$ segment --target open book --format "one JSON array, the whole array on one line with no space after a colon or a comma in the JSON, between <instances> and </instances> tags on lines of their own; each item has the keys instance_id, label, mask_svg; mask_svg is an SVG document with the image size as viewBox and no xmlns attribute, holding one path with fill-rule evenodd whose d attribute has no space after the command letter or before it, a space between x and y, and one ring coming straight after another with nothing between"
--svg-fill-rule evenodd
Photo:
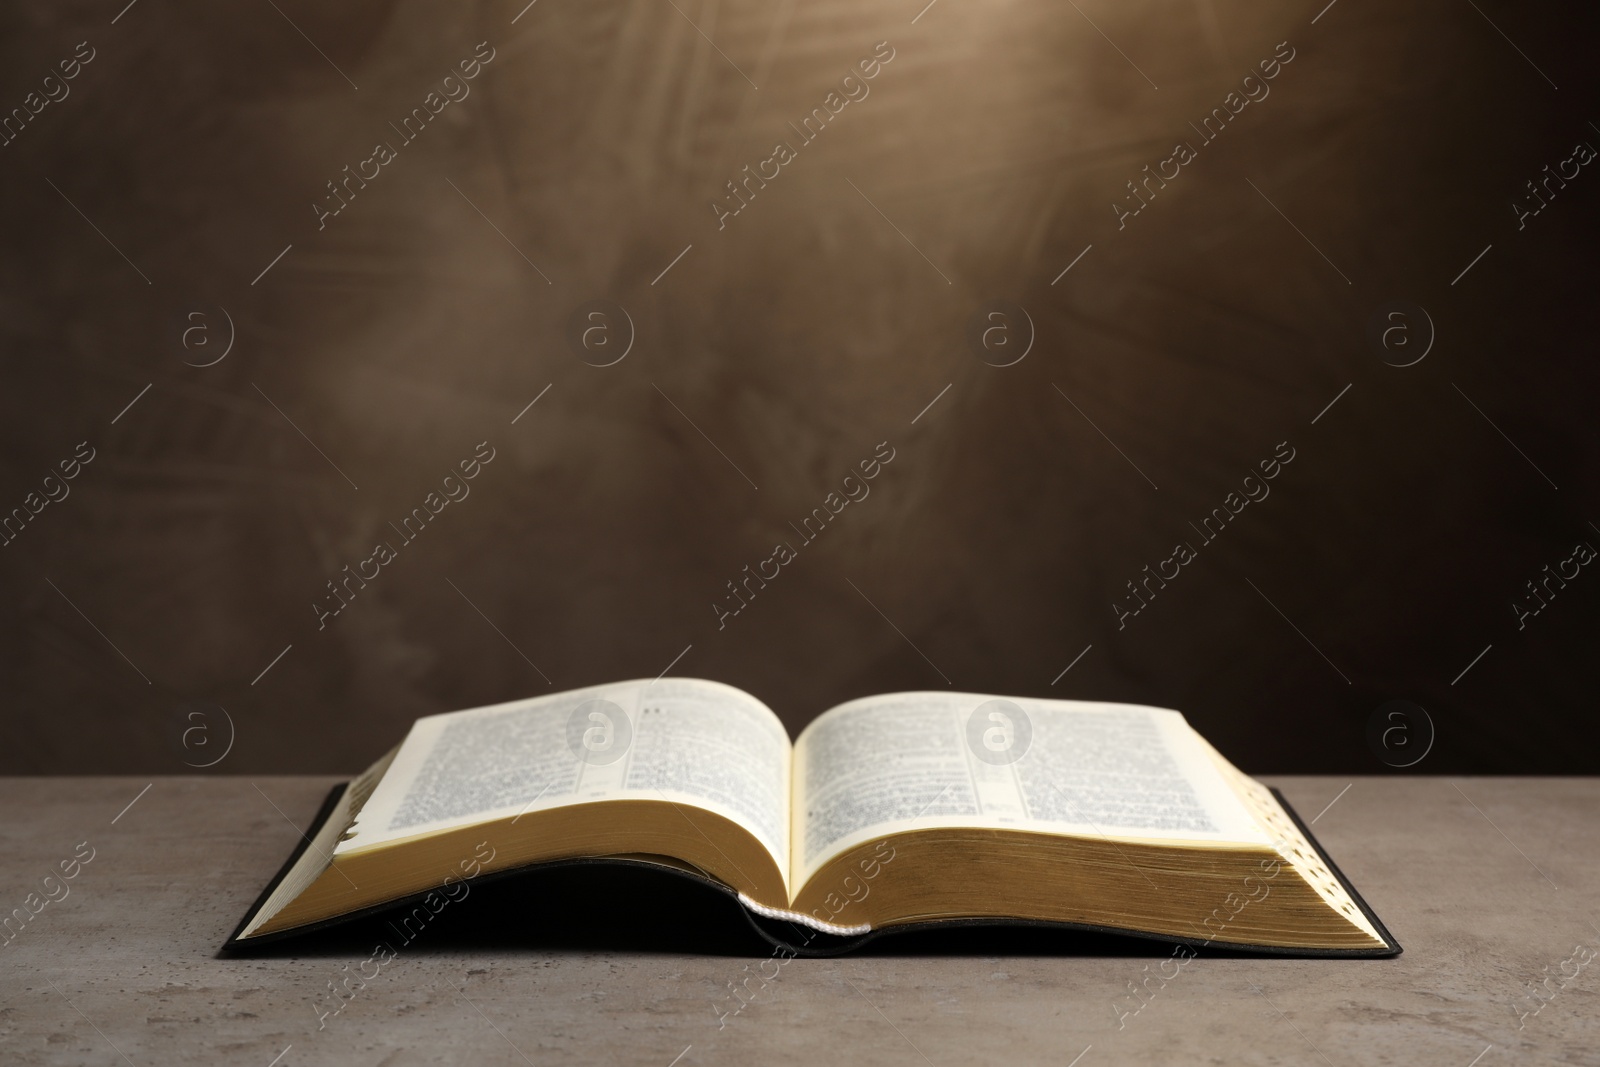
<instances>
[{"instance_id":1,"label":"open book","mask_svg":"<svg viewBox=\"0 0 1600 1067\"><path fill-rule=\"evenodd\" d=\"M437 910L472 878L538 865L587 860L656 865L736 895L759 930L795 951L837 951L884 930L953 922L1037 922L1295 954L1395 955L1399 947L1275 793L1237 771L1174 711L1139 706L937 692L898 693L855 700L824 712L792 744L778 716L751 695L721 683L664 677L608 685L419 719L401 745L332 797L298 853L243 921L228 947L284 936L406 901Z\"/></svg>"}]
</instances>

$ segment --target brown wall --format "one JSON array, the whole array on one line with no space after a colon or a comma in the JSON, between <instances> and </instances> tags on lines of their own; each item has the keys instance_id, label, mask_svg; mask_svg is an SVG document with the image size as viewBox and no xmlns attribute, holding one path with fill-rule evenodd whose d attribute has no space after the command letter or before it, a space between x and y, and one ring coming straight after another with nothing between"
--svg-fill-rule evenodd
<instances>
[{"instance_id":1,"label":"brown wall","mask_svg":"<svg viewBox=\"0 0 1600 1067\"><path fill-rule=\"evenodd\" d=\"M1439 737L1418 771L1594 771L1598 576L1585 569L1519 631L1513 598L1596 529L1594 237L1600 178L1589 165L1519 230L1512 200L1582 140L1598 148L1589 10L1458 4L1313 4L1004 4L885 2L566 2L459 4L170 4L39 6L0 15L0 106L14 107L85 40L95 56L0 154L5 389L0 507L19 506L85 440L95 458L0 551L5 699L0 772L166 772L203 762L237 734L215 772L353 771L398 739L415 716L666 669L735 683L765 699L796 730L829 704L880 690L938 687L1179 706L1226 753L1251 771L1383 771L1362 731L1385 700L1427 707ZM485 440L495 459L322 630L313 602ZM636 338L621 363L588 366L566 339L574 312L601 298L625 308ZM1386 366L1370 323L1398 299L1425 307L1438 339L1420 364ZM1024 308L1036 340L1019 364L988 366L968 334L992 302ZM1191 529L1283 441L1295 457L1212 545ZM810 145L789 130L883 40L894 56ZM895 457L812 545L792 529L883 441ZM391 129L484 40L494 58L408 145ZM722 230L710 202L781 139L796 155ZM1113 602L1185 539L1198 557L1120 630ZM726 584L787 540L798 555L740 614L717 623ZM1265 58L1294 55L1211 143L1192 129ZM397 155L320 230L313 206L384 139ZM1181 140L1198 153L1121 229L1114 205Z\"/></svg>"}]
</instances>

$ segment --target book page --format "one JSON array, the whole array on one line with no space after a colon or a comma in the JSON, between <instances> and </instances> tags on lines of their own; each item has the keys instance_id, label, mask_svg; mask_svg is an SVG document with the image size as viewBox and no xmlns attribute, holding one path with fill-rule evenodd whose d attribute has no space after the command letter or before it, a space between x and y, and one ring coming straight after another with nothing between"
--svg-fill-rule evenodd
<instances>
[{"instance_id":1,"label":"book page","mask_svg":"<svg viewBox=\"0 0 1600 1067\"><path fill-rule=\"evenodd\" d=\"M865 698L832 709L809 725L795 744L792 884L797 890L818 867L839 853L871 840L915 828L992 827L1130 840L1268 845L1267 836L1221 775L1202 742L1178 712L1135 705L997 697L978 694L919 692Z\"/></svg>"},{"instance_id":2,"label":"book page","mask_svg":"<svg viewBox=\"0 0 1600 1067\"><path fill-rule=\"evenodd\" d=\"M770 850L782 871L788 871L790 743L782 723L764 704L734 687L695 679L666 678L598 686L538 698L419 719L337 852L344 853L444 829L566 805L616 799L645 799L695 805L726 817L745 827Z\"/></svg>"}]
</instances>

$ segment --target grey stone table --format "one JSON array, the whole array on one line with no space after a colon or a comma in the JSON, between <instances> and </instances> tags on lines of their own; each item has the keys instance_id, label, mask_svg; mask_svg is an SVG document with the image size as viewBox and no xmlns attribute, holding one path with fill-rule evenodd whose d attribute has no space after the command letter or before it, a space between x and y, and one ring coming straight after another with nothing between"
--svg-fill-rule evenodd
<instances>
[{"instance_id":1,"label":"grey stone table","mask_svg":"<svg viewBox=\"0 0 1600 1067\"><path fill-rule=\"evenodd\" d=\"M1432 1064L1489 1067L1510 1063L1600 1064L1600 827L1600 779L1266 778L1283 790L1406 950L1394 961L1314 961L1201 955L1136 999L1129 984L1176 969L1165 946L1123 939L1009 934L921 939L844 959L773 961L726 921L705 932L706 907L654 907L640 894L592 907L571 893L558 913L530 899L518 924L504 891L476 914L472 900L378 964L360 931L249 959L218 958L217 948L293 846L332 782L329 778L210 778L0 779L0 914L39 907L0 949L0 1064L246 1064L250 1065L559 1064L979 1064ZM756 991L736 1001L729 983ZM355 991L334 1000L328 983Z\"/></svg>"}]
</instances>

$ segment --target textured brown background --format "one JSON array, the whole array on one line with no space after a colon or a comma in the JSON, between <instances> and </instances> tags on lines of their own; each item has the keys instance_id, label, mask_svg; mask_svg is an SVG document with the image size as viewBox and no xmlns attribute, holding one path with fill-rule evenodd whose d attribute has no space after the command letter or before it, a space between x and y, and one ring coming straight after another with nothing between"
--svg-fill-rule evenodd
<instances>
[{"instance_id":1,"label":"textured brown background","mask_svg":"<svg viewBox=\"0 0 1600 1067\"><path fill-rule=\"evenodd\" d=\"M0 555L5 687L0 772L157 772L204 761L227 740L211 708L214 746L184 748L194 707L224 707L237 729L217 772L349 772L383 751L417 715L673 669L750 689L797 728L838 700L890 689L937 687L1157 703L1186 713L1226 754L1255 771L1383 770L1362 730L1373 709L1393 697L1425 705L1439 729L1420 771L1594 771L1599 579L1586 571L1519 633L1509 602L1580 539L1596 543L1592 259L1599 177L1588 167L1524 231L1509 208L1523 182L1569 155L1592 127L1594 14L1574 4L120 3L11 8L0 17L0 107L14 106L86 38L97 57L0 157L3 508L17 507L57 461L89 439L98 456ZM1110 604L1282 440L1298 453L1257 503L1120 633ZM483 439L496 461L341 615L319 632L310 604ZM883 39L896 58L800 157L719 232L709 203ZM469 95L448 108L337 217L319 230L310 205L486 39L497 51ZM1297 56L1251 105L1120 233L1110 203L1286 39ZM710 605L885 439L898 451L853 505L720 632ZM620 302L636 324L636 343L624 361L597 369L564 339L569 316L587 300ZM1367 336L1369 319L1389 300L1427 307L1439 340L1423 363L1386 366ZM1027 359L996 369L972 352L968 323L990 300L1026 307L1038 334ZM186 314L226 307L238 335L223 361L195 368L219 349L184 350Z\"/></svg>"}]
</instances>

